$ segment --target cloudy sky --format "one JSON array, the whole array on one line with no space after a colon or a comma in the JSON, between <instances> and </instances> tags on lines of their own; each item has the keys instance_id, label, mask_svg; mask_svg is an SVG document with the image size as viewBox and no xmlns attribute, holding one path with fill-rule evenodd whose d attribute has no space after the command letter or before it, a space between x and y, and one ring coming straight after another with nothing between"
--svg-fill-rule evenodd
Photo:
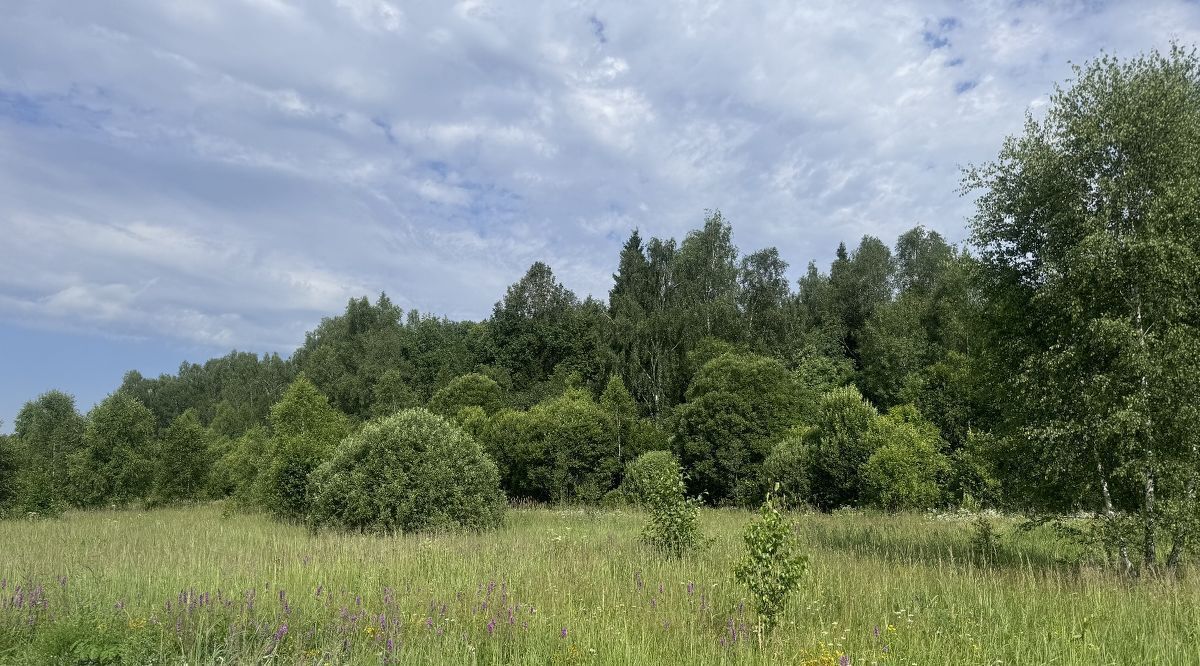
<instances>
[{"instance_id":1,"label":"cloudy sky","mask_svg":"<svg viewBox=\"0 0 1200 666\"><path fill-rule=\"evenodd\" d=\"M576 293L606 295L620 244L634 226L651 236L681 236L718 206L734 224L735 242L745 251L775 244L798 274L811 258L826 266L838 241L874 234L889 242L918 222L961 241L971 201L957 194L959 166L988 159L1078 63L1105 50L1123 56L1200 38L1200 6L1184 2L828 2L687 0L637 3L353 0L6 0L0 4L0 417L8 430L20 403L53 386L76 393L85 408L115 386L129 367L151 375L234 349L290 352L322 315L337 313L348 297L385 291L400 305L459 318L479 318L532 261L545 259Z\"/></svg>"}]
</instances>

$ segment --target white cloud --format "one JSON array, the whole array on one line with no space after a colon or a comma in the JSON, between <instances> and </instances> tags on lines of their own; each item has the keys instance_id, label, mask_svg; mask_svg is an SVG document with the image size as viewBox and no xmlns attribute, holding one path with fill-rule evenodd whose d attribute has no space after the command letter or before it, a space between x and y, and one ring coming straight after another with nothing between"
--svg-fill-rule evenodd
<instances>
[{"instance_id":1,"label":"white cloud","mask_svg":"<svg viewBox=\"0 0 1200 666\"><path fill-rule=\"evenodd\" d=\"M746 250L776 244L798 274L810 258L825 264L838 243L870 232L886 239L919 222L961 239L970 201L957 196L958 165L989 159L1071 69L1105 49L1123 56L1200 37L1200 8L1185 2L1109 3L922 2L916 3L673 0L661 3L398 3L393 0L215 0L208 2L17 0L5 6L0 39L0 320L178 339L210 345L289 350L321 316L339 311L347 297L386 290L399 304L458 317L480 317L532 260L547 260L576 292L604 295L625 232L635 225L646 234L679 236L700 222L704 208L720 207L735 224L735 240Z\"/></svg>"}]
</instances>

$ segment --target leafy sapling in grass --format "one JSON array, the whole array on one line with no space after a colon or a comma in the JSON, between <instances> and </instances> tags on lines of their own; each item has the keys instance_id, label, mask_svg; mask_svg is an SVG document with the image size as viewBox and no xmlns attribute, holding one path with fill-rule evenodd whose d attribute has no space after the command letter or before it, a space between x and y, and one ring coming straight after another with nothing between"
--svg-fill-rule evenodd
<instances>
[{"instance_id":1,"label":"leafy sapling in grass","mask_svg":"<svg viewBox=\"0 0 1200 666\"><path fill-rule=\"evenodd\" d=\"M672 454L665 451L652 451L639 456L629 467L627 478L632 491L650 514L651 519L644 532L644 540L654 548L673 557L679 557L700 547L703 541L698 524L699 501L686 497L684 479L678 463Z\"/></svg>"},{"instance_id":2,"label":"leafy sapling in grass","mask_svg":"<svg viewBox=\"0 0 1200 666\"><path fill-rule=\"evenodd\" d=\"M788 600L798 587L800 578L807 566L807 558L800 553L790 523L779 510L777 498L769 492L757 518L747 528L743 538L746 545L746 555L735 571L736 580L749 589L755 611L759 619L760 637L769 635L776 626ZM776 483L775 493L780 489Z\"/></svg>"},{"instance_id":3,"label":"leafy sapling in grass","mask_svg":"<svg viewBox=\"0 0 1200 666\"><path fill-rule=\"evenodd\" d=\"M994 559L999 550L999 537L989 518L983 515L978 515L972 522L971 550L982 558L985 562Z\"/></svg>"}]
</instances>

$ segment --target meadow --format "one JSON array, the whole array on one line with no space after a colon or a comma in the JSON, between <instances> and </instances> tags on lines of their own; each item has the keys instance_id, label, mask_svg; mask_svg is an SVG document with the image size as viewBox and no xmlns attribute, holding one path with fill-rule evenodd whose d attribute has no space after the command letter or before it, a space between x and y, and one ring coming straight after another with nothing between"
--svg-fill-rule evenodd
<instances>
[{"instance_id":1,"label":"meadow","mask_svg":"<svg viewBox=\"0 0 1200 666\"><path fill-rule=\"evenodd\" d=\"M504 527L491 533L382 537L310 532L254 515L224 515L219 504L161 510L72 512L60 519L0 522L0 663L228 663L809 664L1200 664L1200 587L1193 579L1126 581L1104 570L1092 555L1048 529L1018 530L1015 520L993 516L1001 548L986 559L973 544L972 519L964 515L853 513L791 515L810 566L777 631L764 639L754 631L754 617L731 573L743 549L741 534L751 512L705 509L700 520L709 542L700 553L678 560L664 559L638 540L646 518L636 511L530 508L509 511Z\"/></svg>"}]
</instances>

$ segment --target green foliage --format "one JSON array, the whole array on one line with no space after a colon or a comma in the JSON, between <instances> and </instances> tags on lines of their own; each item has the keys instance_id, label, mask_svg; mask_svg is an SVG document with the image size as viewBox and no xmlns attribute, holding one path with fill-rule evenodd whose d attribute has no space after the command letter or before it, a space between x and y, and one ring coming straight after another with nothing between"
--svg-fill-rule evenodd
<instances>
[{"instance_id":1,"label":"green foliage","mask_svg":"<svg viewBox=\"0 0 1200 666\"><path fill-rule=\"evenodd\" d=\"M405 379L403 373L394 367L385 371L374 384L372 392L373 401L371 407L371 413L375 416L386 416L402 410L420 406L421 398Z\"/></svg>"},{"instance_id":2,"label":"green foliage","mask_svg":"<svg viewBox=\"0 0 1200 666\"><path fill-rule=\"evenodd\" d=\"M436 387L468 372L483 360L480 327L470 322L453 322L443 318L424 315L414 310L405 313L381 293L374 305L365 297L350 300L343 314L323 319L318 327L307 335L304 344L291 358L295 371L303 372L339 411L360 419L386 414L389 409L402 406L410 399L403 387L410 388L420 400L429 396Z\"/></svg>"},{"instance_id":3,"label":"green foliage","mask_svg":"<svg viewBox=\"0 0 1200 666\"><path fill-rule=\"evenodd\" d=\"M693 491L706 494L713 502L749 503L761 496L760 467L773 442L801 419L806 394L797 377L776 360L761 356L725 354L705 364L693 379L687 393L688 401L676 411L676 444L682 461L690 471Z\"/></svg>"},{"instance_id":4,"label":"green foliage","mask_svg":"<svg viewBox=\"0 0 1200 666\"><path fill-rule=\"evenodd\" d=\"M312 507L309 518L314 526L373 533L410 532L449 529L481 530L496 527L502 522L505 504L496 467L473 438L449 421L424 409L412 409L371 421L341 443L331 458L314 472L311 482Z\"/></svg>"},{"instance_id":5,"label":"green foliage","mask_svg":"<svg viewBox=\"0 0 1200 666\"><path fill-rule=\"evenodd\" d=\"M548 498L545 444L537 437L532 420L527 412L509 409L501 409L479 425L475 433L487 453L496 463L503 489L509 497L516 498L544 500Z\"/></svg>"},{"instance_id":6,"label":"green foliage","mask_svg":"<svg viewBox=\"0 0 1200 666\"><path fill-rule=\"evenodd\" d=\"M0 434L0 516L4 515L13 502L15 491L15 476L19 469L19 463L16 448L7 435ZM4 423L0 421L0 428Z\"/></svg>"},{"instance_id":7,"label":"green foliage","mask_svg":"<svg viewBox=\"0 0 1200 666\"><path fill-rule=\"evenodd\" d=\"M17 468L13 473L13 498L22 513L36 512L41 513L63 503L68 490L68 467L70 459L83 445L84 418L76 411L74 397L59 391L50 391L23 405L15 420L12 447L12 459Z\"/></svg>"},{"instance_id":8,"label":"green foliage","mask_svg":"<svg viewBox=\"0 0 1200 666\"><path fill-rule=\"evenodd\" d=\"M164 375L153 379L144 377L135 370L125 375L119 390L141 401L154 414L156 428L165 429L177 417L190 408L195 409L201 422L211 424L218 433L233 437L265 419L269 408L296 375L293 364L276 354L266 354L260 357L252 353L234 351L225 356L207 361L203 364L182 363L176 375Z\"/></svg>"},{"instance_id":9,"label":"green foliage","mask_svg":"<svg viewBox=\"0 0 1200 666\"><path fill-rule=\"evenodd\" d=\"M986 561L993 559L998 553L1000 542L999 537L990 519L983 515L978 515L972 522L972 533L970 543L971 549Z\"/></svg>"},{"instance_id":10,"label":"green foliage","mask_svg":"<svg viewBox=\"0 0 1200 666\"><path fill-rule=\"evenodd\" d=\"M735 579L749 590L753 606L764 634L770 634L778 623L779 616L796 590L807 565L807 558L800 553L791 525L779 510L771 493L768 493L756 519L749 524L743 537L746 549L745 557L735 570Z\"/></svg>"},{"instance_id":11,"label":"green foliage","mask_svg":"<svg viewBox=\"0 0 1200 666\"><path fill-rule=\"evenodd\" d=\"M20 445L20 441L15 437L0 435L0 518L37 516L50 517L61 514L65 503L61 496L61 490L55 487L49 471L40 465L31 464L29 455Z\"/></svg>"},{"instance_id":12,"label":"green foliage","mask_svg":"<svg viewBox=\"0 0 1200 666\"><path fill-rule=\"evenodd\" d=\"M763 464L762 476L765 487L778 487L783 495L798 501L809 501L811 494L812 458L813 454L811 445L805 438L806 430L797 428L774 445Z\"/></svg>"},{"instance_id":13,"label":"green foliage","mask_svg":"<svg viewBox=\"0 0 1200 666\"><path fill-rule=\"evenodd\" d=\"M189 409L175 419L162 435L158 455L154 493L154 500L158 503L168 503L200 500L208 487L209 469L211 465L210 434L200 423L195 410Z\"/></svg>"},{"instance_id":14,"label":"green foliage","mask_svg":"<svg viewBox=\"0 0 1200 666\"><path fill-rule=\"evenodd\" d=\"M545 480L548 499L555 502L577 501L593 504L615 486L620 469L617 454L617 440L612 423L605 412L585 390L571 389L558 397L537 405L529 411L527 430L541 454L537 476Z\"/></svg>"},{"instance_id":15,"label":"green foliage","mask_svg":"<svg viewBox=\"0 0 1200 666\"><path fill-rule=\"evenodd\" d=\"M618 468L624 468L626 460L631 460L647 451L667 448L666 435L651 422L640 418L636 402L618 375L611 375L600 397L599 405L610 422L611 431L616 440Z\"/></svg>"},{"instance_id":16,"label":"green foliage","mask_svg":"<svg viewBox=\"0 0 1200 666\"><path fill-rule=\"evenodd\" d=\"M698 524L699 502L685 496L685 485L682 472L678 462L672 454L666 451L652 451L643 454L629 464L626 474L626 485L628 492L650 513L650 521L643 532L643 540L653 548L672 557L680 557L697 549L703 541Z\"/></svg>"},{"instance_id":17,"label":"green foliage","mask_svg":"<svg viewBox=\"0 0 1200 666\"><path fill-rule=\"evenodd\" d=\"M64 495L70 502L80 507L94 507L109 504L121 505L147 498L153 486L155 453L154 448L155 419L149 409L130 394L118 391L97 404L88 414L81 447L68 457L68 486Z\"/></svg>"},{"instance_id":18,"label":"green foliage","mask_svg":"<svg viewBox=\"0 0 1200 666\"><path fill-rule=\"evenodd\" d=\"M493 413L503 405L504 399L500 386L491 378L478 373L470 373L456 378L435 393L430 401L429 408L436 413L446 416L455 416L462 408L474 406L482 408L486 413Z\"/></svg>"},{"instance_id":19,"label":"green foliage","mask_svg":"<svg viewBox=\"0 0 1200 666\"><path fill-rule=\"evenodd\" d=\"M1030 509L1065 512L1086 506L1114 520L1122 513L1139 516L1141 559L1151 568L1160 564L1159 533L1168 517L1161 511L1175 501L1192 505L1187 513L1197 513L1200 453L1194 437L1195 397L1200 391L1200 312L1196 306L1200 277L1200 237L1191 223L1200 186L1200 61L1195 52L1176 48L1124 61L1106 55L1077 68L1071 85L1055 89L1042 121L1028 120L1022 135L1007 139L996 161L969 171L963 189L979 191L972 238L981 250L978 284L986 303L981 363L995 387L990 397L1004 407L995 429L1021 443L1017 496ZM1117 544L1125 570L1133 568L1126 544Z\"/></svg>"},{"instance_id":20,"label":"green foliage","mask_svg":"<svg viewBox=\"0 0 1200 666\"><path fill-rule=\"evenodd\" d=\"M558 282L549 266L536 261L519 281L508 288L502 300L496 303L487 330L487 345L496 365L508 372L517 391L523 391L551 376L561 363L570 361L575 355L580 332L580 303L574 293Z\"/></svg>"},{"instance_id":21,"label":"green foliage","mask_svg":"<svg viewBox=\"0 0 1200 666\"><path fill-rule=\"evenodd\" d=\"M666 448L665 436L652 423L636 418L632 400L617 378L610 381L599 403L584 389L574 388L536 405L527 412L503 409L485 419L466 410L459 414L458 421L476 436L497 464L505 491L511 497L542 501L595 503L619 484L624 461L647 450Z\"/></svg>"},{"instance_id":22,"label":"green foliage","mask_svg":"<svg viewBox=\"0 0 1200 666\"><path fill-rule=\"evenodd\" d=\"M997 508L1003 501L1001 483L996 468L996 448L990 436L973 431L969 431L966 438L966 444L951 455L951 471L950 490L954 497L965 499L969 497L983 506Z\"/></svg>"},{"instance_id":23,"label":"green foliage","mask_svg":"<svg viewBox=\"0 0 1200 666\"><path fill-rule=\"evenodd\" d=\"M865 500L888 511L932 509L943 501L943 487L950 468L949 461L941 451L937 429L919 417L912 407L895 409L871 423L866 434L867 447L874 450L860 471Z\"/></svg>"},{"instance_id":24,"label":"green foliage","mask_svg":"<svg viewBox=\"0 0 1200 666\"><path fill-rule=\"evenodd\" d=\"M337 445L349 431L346 417L329 405L328 401L305 376L301 375L285 392L280 402L271 408L270 419L271 432L263 462L263 470L258 474L259 497L264 507L279 519L301 521L309 512L309 474L330 457Z\"/></svg>"},{"instance_id":25,"label":"green foliage","mask_svg":"<svg viewBox=\"0 0 1200 666\"><path fill-rule=\"evenodd\" d=\"M738 288L737 301L741 316L745 339L753 349L762 353L768 353L784 348L792 324L788 304L791 295L786 274L788 265L780 256L777 248L771 247L750 254L742 258L738 273Z\"/></svg>"},{"instance_id":26,"label":"green foliage","mask_svg":"<svg viewBox=\"0 0 1200 666\"><path fill-rule=\"evenodd\" d=\"M262 427L255 427L234 440L219 440L224 445L218 451L209 474L209 495L216 499L228 498L235 507L249 508L262 502L259 474L264 474L270 461L268 455L270 440L268 431Z\"/></svg>"},{"instance_id":27,"label":"green foliage","mask_svg":"<svg viewBox=\"0 0 1200 666\"><path fill-rule=\"evenodd\" d=\"M812 444L812 476L811 489L816 505L825 510L859 504L862 488L859 470L865 464L880 442L867 436L868 430L879 417L877 411L866 401L854 386L835 389L822 397L811 419L812 429L808 436Z\"/></svg>"}]
</instances>

